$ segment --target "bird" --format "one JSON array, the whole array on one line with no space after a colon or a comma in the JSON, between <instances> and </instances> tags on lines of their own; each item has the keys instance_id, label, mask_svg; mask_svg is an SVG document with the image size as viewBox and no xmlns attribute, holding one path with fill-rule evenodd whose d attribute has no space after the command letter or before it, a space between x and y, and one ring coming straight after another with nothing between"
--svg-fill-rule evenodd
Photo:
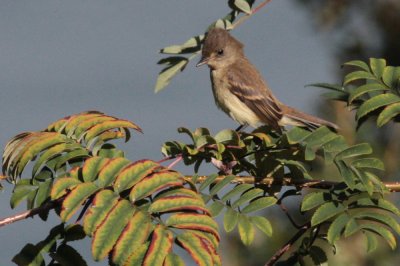
<instances>
[{"instance_id":1,"label":"bird","mask_svg":"<svg viewBox=\"0 0 400 266\"><path fill-rule=\"evenodd\" d=\"M322 126L326 126L337 131L338 125L317 117L310 115L284 104L277 99L258 70L249 60L244 53L244 45L230 34L227 30L220 28L213 28L206 33L201 53L202 57L196 66L208 65L210 71L210 75L212 86L212 90L216 105L234 120L240 124L238 130L249 125L254 128L256 128L262 125L267 125L278 131L287 126L296 126L305 128L312 131Z\"/></svg>"}]
</instances>

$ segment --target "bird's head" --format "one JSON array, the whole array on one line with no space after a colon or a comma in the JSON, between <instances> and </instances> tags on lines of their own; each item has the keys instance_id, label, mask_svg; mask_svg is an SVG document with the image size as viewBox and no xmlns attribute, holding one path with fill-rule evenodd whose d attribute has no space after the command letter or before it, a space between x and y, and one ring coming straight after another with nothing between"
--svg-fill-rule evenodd
<instances>
[{"instance_id":1,"label":"bird's head","mask_svg":"<svg viewBox=\"0 0 400 266\"><path fill-rule=\"evenodd\" d=\"M206 64L212 69L218 69L230 66L238 57L243 56L243 44L231 36L226 30L218 28L213 28L206 34L202 50L202 57L196 66L200 66Z\"/></svg>"}]
</instances>

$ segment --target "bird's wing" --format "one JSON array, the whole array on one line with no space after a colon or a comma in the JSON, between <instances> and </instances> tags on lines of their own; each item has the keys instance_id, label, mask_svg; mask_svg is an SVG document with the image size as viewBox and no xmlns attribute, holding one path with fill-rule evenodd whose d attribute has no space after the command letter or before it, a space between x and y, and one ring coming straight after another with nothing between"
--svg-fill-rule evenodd
<instances>
[{"instance_id":1,"label":"bird's wing","mask_svg":"<svg viewBox=\"0 0 400 266\"><path fill-rule=\"evenodd\" d=\"M283 116L279 101L274 97L264 81L262 77L254 66L246 60L241 62L241 66L236 67L234 66L229 69L228 74L228 78L230 85L229 87L232 93L235 95L244 103L265 123L275 128L279 128L278 122Z\"/></svg>"}]
</instances>

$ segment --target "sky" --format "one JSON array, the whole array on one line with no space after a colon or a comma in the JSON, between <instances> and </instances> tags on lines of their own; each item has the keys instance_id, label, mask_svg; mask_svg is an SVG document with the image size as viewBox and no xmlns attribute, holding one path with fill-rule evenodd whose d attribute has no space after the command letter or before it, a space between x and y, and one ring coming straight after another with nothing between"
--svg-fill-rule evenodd
<instances>
[{"instance_id":1,"label":"sky","mask_svg":"<svg viewBox=\"0 0 400 266\"><path fill-rule=\"evenodd\" d=\"M158 54L159 49L169 45L182 43L194 35L202 34L208 25L229 11L225 1L192 1L77 0L62 1L58 0L0 0L0 145L2 149L10 138L21 132L40 130L59 118L87 110L98 110L110 115L133 121L143 129L144 134L134 134L131 141L120 146L131 160L146 158L157 160L162 158L160 150L163 141L181 139L176 130L181 125L189 128L208 127L214 134L225 128L236 128L237 124L215 107L210 85L208 69L194 67L199 57L189 64L184 72L178 75L165 90L155 95L153 87L161 67L155 63L163 57ZM316 104L323 99L319 90L303 86L317 82L335 82L336 66L331 65L331 52L327 46L327 37L315 33L306 12L289 0L275 0L231 33L245 45L245 51L250 60L257 66L278 98L283 102L307 112L317 115ZM50 228L58 223L57 216L51 216L48 224L37 218L24 221L0 228L0 265L11 265L10 259L27 243L36 243L44 238ZM8 206L12 185L2 184L6 187L0 194L0 218L26 210L24 204L13 210ZM85 242L78 245L90 265L99 265L90 260L89 249L84 246L90 243Z\"/></svg>"}]
</instances>

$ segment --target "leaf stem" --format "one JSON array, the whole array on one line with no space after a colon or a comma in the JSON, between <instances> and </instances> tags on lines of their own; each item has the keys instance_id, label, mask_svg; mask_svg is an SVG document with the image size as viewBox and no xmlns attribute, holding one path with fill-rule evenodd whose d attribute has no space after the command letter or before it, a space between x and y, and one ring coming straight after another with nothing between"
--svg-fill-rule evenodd
<instances>
[{"instance_id":1,"label":"leaf stem","mask_svg":"<svg viewBox=\"0 0 400 266\"><path fill-rule=\"evenodd\" d=\"M247 14L241 17L234 23L233 22L232 28L235 28L241 24L246 20L263 8L264 6L270 2L272 1L270 0L266 0L262 2L258 5L258 6L254 8L250 14Z\"/></svg>"}]
</instances>

